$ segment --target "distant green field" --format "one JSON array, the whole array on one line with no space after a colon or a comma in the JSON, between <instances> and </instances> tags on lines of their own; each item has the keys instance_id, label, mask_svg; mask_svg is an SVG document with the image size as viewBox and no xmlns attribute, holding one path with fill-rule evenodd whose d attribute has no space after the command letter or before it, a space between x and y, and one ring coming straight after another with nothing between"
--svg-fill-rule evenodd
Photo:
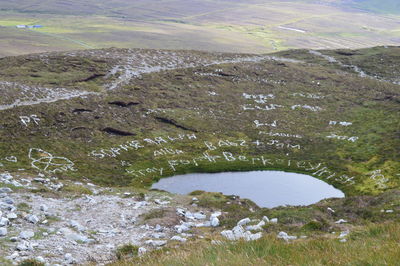
<instances>
[{"instance_id":1,"label":"distant green field","mask_svg":"<svg viewBox=\"0 0 400 266\"><path fill-rule=\"evenodd\" d=\"M374 12L383 13L396 14L400 14L400 1L396 0L383 0L385 1L379 0L355 0L357 1L353 1L352 5L355 7L363 9Z\"/></svg>"},{"instance_id":2,"label":"distant green field","mask_svg":"<svg viewBox=\"0 0 400 266\"><path fill-rule=\"evenodd\" d=\"M291 48L331 49L338 48L359 48L380 45L397 45L400 41L400 33L398 25L399 15L393 14L399 11L399 4L392 0L378 1L373 0L359 1L318 1L296 0L279 1L275 0L231 1L217 0L199 1L201 0L141 1L126 2L122 0L104 1L84 1L79 0L63 1L42 1L24 0L16 2L0 0L0 56L52 51L115 47L124 48L146 48L187 49L211 51L262 53L284 50ZM17 29L16 25L28 25L41 24L44 28L31 30Z\"/></svg>"}]
</instances>

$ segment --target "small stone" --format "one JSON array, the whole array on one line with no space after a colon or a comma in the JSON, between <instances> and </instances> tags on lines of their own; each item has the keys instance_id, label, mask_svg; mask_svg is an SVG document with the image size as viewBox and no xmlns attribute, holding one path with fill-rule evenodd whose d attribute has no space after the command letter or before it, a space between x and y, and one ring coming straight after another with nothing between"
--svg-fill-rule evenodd
<instances>
[{"instance_id":1,"label":"small stone","mask_svg":"<svg viewBox=\"0 0 400 266\"><path fill-rule=\"evenodd\" d=\"M16 237L11 237L10 240L12 242L17 242L18 240L18 238Z\"/></svg>"},{"instance_id":2,"label":"small stone","mask_svg":"<svg viewBox=\"0 0 400 266\"><path fill-rule=\"evenodd\" d=\"M213 217L218 217L222 215L222 213L220 212L216 212L212 214L211 213L210 220L211 221Z\"/></svg>"},{"instance_id":3,"label":"small stone","mask_svg":"<svg viewBox=\"0 0 400 266\"><path fill-rule=\"evenodd\" d=\"M32 214L28 215L24 218L31 223L35 224L39 222L39 218L35 215Z\"/></svg>"},{"instance_id":4,"label":"small stone","mask_svg":"<svg viewBox=\"0 0 400 266\"><path fill-rule=\"evenodd\" d=\"M346 240L348 239L343 238L343 239L338 240L343 243L348 241Z\"/></svg>"},{"instance_id":5,"label":"small stone","mask_svg":"<svg viewBox=\"0 0 400 266\"><path fill-rule=\"evenodd\" d=\"M270 223L278 223L278 218L272 218L271 220L270 218Z\"/></svg>"},{"instance_id":6,"label":"small stone","mask_svg":"<svg viewBox=\"0 0 400 266\"><path fill-rule=\"evenodd\" d=\"M8 193L12 192L12 189L7 187L3 187L1 188L0 189L0 193Z\"/></svg>"},{"instance_id":7,"label":"small stone","mask_svg":"<svg viewBox=\"0 0 400 266\"><path fill-rule=\"evenodd\" d=\"M8 232L7 233L7 228L2 227L1 229L0 227L0 237L6 236Z\"/></svg>"},{"instance_id":8,"label":"small stone","mask_svg":"<svg viewBox=\"0 0 400 266\"><path fill-rule=\"evenodd\" d=\"M157 232L163 232L164 228L158 224L155 226L155 227L154 231Z\"/></svg>"},{"instance_id":9,"label":"small stone","mask_svg":"<svg viewBox=\"0 0 400 266\"><path fill-rule=\"evenodd\" d=\"M269 218L267 216L263 216L262 220L268 223L269 222L270 222Z\"/></svg>"},{"instance_id":10,"label":"small stone","mask_svg":"<svg viewBox=\"0 0 400 266\"><path fill-rule=\"evenodd\" d=\"M34 237L34 232L32 231L28 231L29 230L25 231L22 231L19 235L19 236L21 239L25 239L26 240L31 238Z\"/></svg>"},{"instance_id":11,"label":"small stone","mask_svg":"<svg viewBox=\"0 0 400 266\"><path fill-rule=\"evenodd\" d=\"M48 211L48 206L44 204L43 204L41 205L40 206L40 210L45 212Z\"/></svg>"},{"instance_id":12,"label":"small stone","mask_svg":"<svg viewBox=\"0 0 400 266\"><path fill-rule=\"evenodd\" d=\"M9 259L14 260L19 257L19 254L16 250L13 254L8 257Z\"/></svg>"},{"instance_id":13,"label":"small stone","mask_svg":"<svg viewBox=\"0 0 400 266\"><path fill-rule=\"evenodd\" d=\"M12 212L7 214L7 218L10 220L17 219L17 215L14 213Z\"/></svg>"},{"instance_id":14,"label":"small stone","mask_svg":"<svg viewBox=\"0 0 400 266\"><path fill-rule=\"evenodd\" d=\"M38 256L35 258L38 262L43 263L45 263L46 262L44 258L40 256Z\"/></svg>"},{"instance_id":15,"label":"small stone","mask_svg":"<svg viewBox=\"0 0 400 266\"><path fill-rule=\"evenodd\" d=\"M335 212L332 208L328 207L327 210L333 213L335 213Z\"/></svg>"},{"instance_id":16,"label":"small stone","mask_svg":"<svg viewBox=\"0 0 400 266\"><path fill-rule=\"evenodd\" d=\"M158 247L163 246L167 244L167 241L165 240L148 240L144 242L148 245L150 245L154 247Z\"/></svg>"},{"instance_id":17,"label":"small stone","mask_svg":"<svg viewBox=\"0 0 400 266\"><path fill-rule=\"evenodd\" d=\"M6 202L4 203L12 205L15 203L13 199L11 198L6 198L2 200L4 201L2 202Z\"/></svg>"},{"instance_id":18,"label":"small stone","mask_svg":"<svg viewBox=\"0 0 400 266\"><path fill-rule=\"evenodd\" d=\"M3 217L4 218L0 218L0 227L3 227L8 225L9 224L9 220L8 219Z\"/></svg>"},{"instance_id":19,"label":"small stone","mask_svg":"<svg viewBox=\"0 0 400 266\"><path fill-rule=\"evenodd\" d=\"M217 217L213 217L210 222L211 222L211 226L214 227L215 227L219 226L220 222L218 218Z\"/></svg>"},{"instance_id":20,"label":"small stone","mask_svg":"<svg viewBox=\"0 0 400 266\"><path fill-rule=\"evenodd\" d=\"M339 224L347 223L347 221L343 219L340 219L334 223Z\"/></svg>"},{"instance_id":21,"label":"small stone","mask_svg":"<svg viewBox=\"0 0 400 266\"><path fill-rule=\"evenodd\" d=\"M277 237L286 240L284 241L294 240L298 238L295 236L291 236L289 235L285 232L280 232Z\"/></svg>"},{"instance_id":22,"label":"small stone","mask_svg":"<svg viewBox=\"0 0 400 266\"><path fill-rule=\"evenodd\" d=\"M198 212L196 213L193 214L193 215L195 219L201 220L206 219L206 215L202 213Z\"/></svg>"},{"instance_id":23,"label":"small stone","mask_svg":"<svg viewBox=\"0 0 400 266\"><path fill-rule=\"evenodd\" d=\"M395 211L391 210L387 210L384 212L389 213L393 213Z\"/></svg>"},{"instance_id":24,"label":"small stone","mask_svg":"<svg viewBox=\"0 0 400 266\"><path fill-rule=\"evenodd\" d=\"M221 232L222 233L220 234L229 240L233 241L236 240L234 233L233 234L232 230L225 230Z\"/></svg>"},{"instance_id":25,"label":"small stone","mask_svg":"<svg viewBox=\"0 0 400 266\"><path fill-rule=\"evenodd\" d=\"M67 252L64 256L64 258L67 264L75 264L76 262L75 258L73 258L72 254L68 253Z\"/></svg>"},{"instance_id":26,"label":"small stone","mask_svg":"<svg viewBox=\"0 0 400 266\"><path fill-rule=\"evenodd\" d=\"M19 251L29 251L27 250L32 251L33 249L33 248L28 241L23 241L17 245L16 248Z\"/></svg>"},{"instance_id":27,"label":"small stone","mask_svg":"<svg viewBox=\"0 0 400 266\"><path fill-rule=\"evenodd\" d=\"M138 255L140 256L144 255L147 251L148 250L144 247L139 247L138 251Z\"/></svg>"},{"instance_id":28,"label":"small stone","mask_svg":"<svg viewBox=\"0 0 400 266\"><path fill-rule=\"evenodd\" d=\"M75 228L77 230L83 232L81 231L85 231L85 227L81 225L81 224L74 220L71 220L69 223L71 227Z\"/></svg>"},{"instance_id":29,"label":"small stone","mask_svg":"<svg viewBox=\"0 0 400 266\"><path fill-rule=\"evenodd\" d=\"M173 240L181 242L186 242L187 240L188 239L178 236L174 236L170 239Z\"/></svg>"},{"instance_id":30,"label":"small stone","mask_svg":"<svg viewBox=\"0 0 400 266\"><path fill-rule=\"evenodd\" d=\"M236 224L242 226L247 224L251 222L250 218L245 218L241 220Z\"/></svg>"}]
</instances>

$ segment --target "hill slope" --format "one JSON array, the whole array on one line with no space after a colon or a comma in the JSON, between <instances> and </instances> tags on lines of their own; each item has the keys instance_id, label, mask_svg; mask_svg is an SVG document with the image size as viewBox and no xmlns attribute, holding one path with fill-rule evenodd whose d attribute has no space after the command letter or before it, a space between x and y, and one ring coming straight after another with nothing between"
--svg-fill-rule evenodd
<instances>
[{"instance_id":1,"label":"hill slope","mask_svg":"<svg viewBox=\"0 0 400 266\"><path fill-rule=\"evenodd\" d=\"M0 156L4 169L11 171L43 172L79 179L84 176L103 184L145 186L162 177L185 172L261 169L279 169L311 174L332 184L350 194L376 193L399 185L399 88L396 67L400 64L398 47L385 48L381 47L355 51L292 51L270 56L148 50L122 50L114 49L67 53L58 53L6 58L0 60L2 126L0 130L1 145Z\"/></svg>"}]
</instances>

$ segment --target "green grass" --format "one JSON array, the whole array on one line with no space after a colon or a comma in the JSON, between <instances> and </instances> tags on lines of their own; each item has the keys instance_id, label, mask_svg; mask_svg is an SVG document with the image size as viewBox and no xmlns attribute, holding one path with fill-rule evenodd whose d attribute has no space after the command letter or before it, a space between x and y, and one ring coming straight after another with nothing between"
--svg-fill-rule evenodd
<instances>
[{"instance_id":1,"label":"green grass","mask_svg":"<svg viewBox=\"0 0 400 266\"><path fill-rule=\"evenodd\" d=\"M241 241L232 243L224 242L222 244L212 245L202 242L197 242L186 246L176 250L171 250L168 252L156 251L144 256L143 258L125 262L117 262L111 265L200 265L396 265L400 259L400 255L398 251L400 238L400 226L397 222L378 225L372 224L355 230L350 236L349 240L345 243L341 243L338 239L331 236L324 236L303 240L299 240L289 243L276 238L273 234L267 235L261 239L253 242L243 242Z\"/></svg>"}]
</instances>

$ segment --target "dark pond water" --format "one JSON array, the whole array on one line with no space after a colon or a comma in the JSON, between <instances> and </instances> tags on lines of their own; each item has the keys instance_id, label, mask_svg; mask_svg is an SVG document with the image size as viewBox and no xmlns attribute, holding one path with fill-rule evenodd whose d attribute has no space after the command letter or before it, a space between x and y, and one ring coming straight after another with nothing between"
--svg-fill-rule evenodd
<instances>
[{"instance_id":1,"label":"dark pond water","mask_svg":"<svg viewBox=\"0 0 400 266\"><path fill-rule=\"evenodd\" d=\"M202 190L210 192L221 192L227 195L237 195L241 197L250 199L260 206L269 208L286 205L309 205L317 202L323 199L335 197L340 198L344 197L344 193L330 185L320 180L310 176L302 174L277 171L254 171L250 172L230 172L202 174L193 174L179 175L162 179L151 187L163 190L178 194L187 194L195 190Z\"/></svg>"}]
</instances>

